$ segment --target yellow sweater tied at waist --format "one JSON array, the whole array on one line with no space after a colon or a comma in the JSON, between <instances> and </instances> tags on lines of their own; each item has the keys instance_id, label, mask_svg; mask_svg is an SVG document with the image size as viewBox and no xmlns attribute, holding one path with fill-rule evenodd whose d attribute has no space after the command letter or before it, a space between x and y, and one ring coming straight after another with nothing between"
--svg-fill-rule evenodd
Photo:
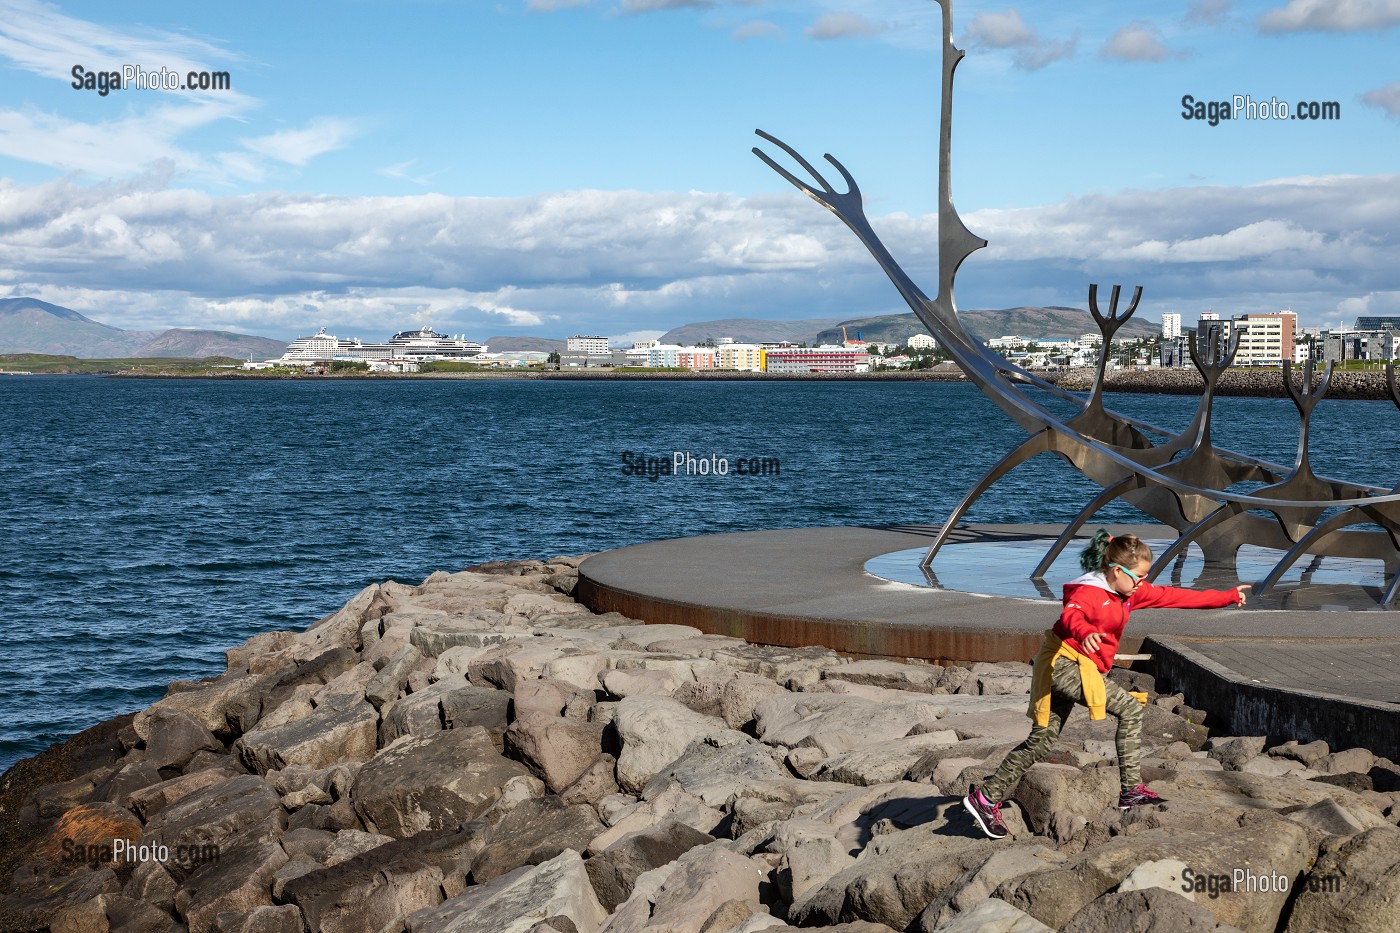
<instances>
[{"instance_id":1,"label":"yellow sweater tied at waist","mask_svg":"<svg viewBox=\"0 0 1400 933\"><path fill-rule=\"evenodd\" d=\"M1105 718L1107 701L1105 683L1093 660L1070 647L1052 630L1046 630L1044 643L1034 659L1029 707L1027 713L1037 727L1048 726L1051 705L1052 673L1054 665L1059 658L1067 658L1078 664L1084 699L1092 720L1101 720Z\"/></svg>"},{"instance_id":2,"label":"yellow sweater tied at waist","mask_svg":"<svg viewBox=\"0 0 1400 933\"><path fill-rule=\"evenodd\" d=\"M1057 659L1066 658L1078 664L1085 704L1089 710L1091 720L1105 719L1107 699L1105 682L1094 661L1067 645L1051 630L1046 630L1044 643L1034 659L1029 707L1027 713L1037 727L1046 727L1049 722L1052 686L1052 671ZM1146 693L1130 692L1134 699L1145 705L1148 699Z\"/></svg>"}]
</instances>

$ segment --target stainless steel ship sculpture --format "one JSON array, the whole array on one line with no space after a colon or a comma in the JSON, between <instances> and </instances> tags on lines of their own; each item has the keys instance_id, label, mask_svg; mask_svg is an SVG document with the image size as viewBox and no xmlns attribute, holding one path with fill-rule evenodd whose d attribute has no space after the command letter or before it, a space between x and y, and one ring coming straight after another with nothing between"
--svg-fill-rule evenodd
<instances>
[{"instance_id":1,"label":"stainless steel ship sculpture","mask_svg":"<svg viewBox=\"0 0 1400 933\"><path fill-rule=\"evenodd\" d=\"M1089 307L1103 337L1094 382L1086 398L1079 397L1010 362L970 335L959 320L954 299L954 278L962 262L987 243L967 229L953 204L950 165L953 72L965 54L952 43L951 0L935 0L941 8L943 41L939 149L938 222L938 291L932 300L908 276L874 232L864 212L861 191L849 171L829 153L823 157L840 175L847 190L838 192L818 170L790 146L760 129L757 134L789 155L811 179L801 180L756 146L752 151L779 175L840 218L866 246L917 316L972 382L1031 436L988 471L947 518L922 562L926 569L965 513L999 478L1040 453L1054 452L1103 489L1072 518L1031 576L1038 580L1086 522L1104 505L1119 498L1178 532L1175 542L1154 561L1152 579L1196 543L1208 564L1233 570L1240 547L1247 544L1285 552L1255 590L1264 595L1305 555L1380 559L1386 570L1379 605L1392 608L1400 595L1400 488L1353 484L1318 476L1310 469L1308 440L1312 412L1328 388L1331 364L1315 383L1313 362L1306 363L1296 384L1291 362L1283 363L1283 382L1301 418L1296 461L1289 467L1214 446L1211 441L1211 414L1217 383L1236 355L1239 331L1229 340L1191 338L1190 355L1206 386L1191 425L1178 434L1107 409L1101 400L1111 336L1136 312L1143 289L1137 287L1127 308L1119 311L1120 286L1113 286L1106 314L1099 307L1097 285L1088 286ZM1043 404L1046 397L1072 402L1078 413L1061 417ZM1400 395L1393 364L1387 364L1387 384L1391 398L1400 407ZM1230 490L1240 482L1258 487L1244 492Z\"/></svg>"}]
</instances>

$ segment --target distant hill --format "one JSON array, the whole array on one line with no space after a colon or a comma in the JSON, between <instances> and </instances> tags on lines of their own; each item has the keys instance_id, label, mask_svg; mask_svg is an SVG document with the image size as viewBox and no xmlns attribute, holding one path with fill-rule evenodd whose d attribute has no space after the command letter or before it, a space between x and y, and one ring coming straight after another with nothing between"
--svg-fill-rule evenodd
<instances>
[{"instance_id":1,"label":"distant hill","mask_svg":"<svg viewBox=\"0 0 1400 933\"><path fill-rule=\"evenodd\" d=\"M73 356L84 359L139 358L197 358L214 356L266 358L280 356L287 342L247 335L198 329L172 329L161 331L129 331L103 324L72 310L31 298L0 299L0 353L24 353Z\"/></svg>"},{"instance_id":2,"label":"distant hill","mask_svg":"<svg viewBox=\"0 0 1400 933\"><path fill-rule=\"evenodd\" d=\"M565 351L566 347L566 340L558 339L527 336L494 336L483 342L489 347L488 352L543 352L548 353Z\"/></svg>"},{"instance_id":3,"label":"distant hill","mask_svg":"<svg viewBox=\"0 0 1400 933\"><path fill-rule=\"evenodd\" d=\"M142 358L201 358L217 356L259 360L279 357L286 350L287 342L261 337L211 330L175 328L162 332L141 346L132 356Z\"/></svg>"},{"instance_id":4,"label":"distant hill","mask_svg":"<svg viewBox=\"0 0 1400 933\"><path fill-rule=\"evenodd\" d=\"M983 340L1009 335L1017 335L1034 339L1065 339L1099 331L1088 310L1064 307L1019 307L1014 309L962 311L958 313L965 326L973 335ZM858 332L868 342L903 344L911 335L929 332L912 312L907 314L881 316L841 321L850 337L854 338ZM1139 337L1160 334L1160 323L1133 318L1118 331L1117 337ZM824 343L841 343L842 335L839 326L820 331L811 342Z\"/></svg>"},{"instance_id":5,"label":"distant hill","mask_svg":"<svg viewBox=\"0 0 1400 933\"><path fill-rule=\"evenodd\" d=\"M674 328L659 338L662 343L686 345L715 342L722 337L731 337L737 342L767 342L788 341L794 343L812 343L818 333L840 322L840 318L821 318L823 319L796 320L725 319L687 324Z\"/></svg>"},{"instance_id":6,"label":"distant hill","mask_svg":"<svg viewBox=\"0 0 1400 933\"><path fill-rule=\"evenodd\" d=\"M0 299L0 352L69 355L91 358L117 358L134 356L137 350L156 335L148 332L127 331L96 322L75 311L30 298Z\"/></svg>"}]
</instances>

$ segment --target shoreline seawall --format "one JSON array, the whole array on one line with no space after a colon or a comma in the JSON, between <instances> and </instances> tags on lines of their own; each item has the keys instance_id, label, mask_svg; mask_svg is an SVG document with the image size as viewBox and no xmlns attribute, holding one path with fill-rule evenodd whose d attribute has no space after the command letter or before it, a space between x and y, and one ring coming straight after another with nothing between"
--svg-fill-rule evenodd
<instances>
[{"instance_id":1,"label":"shoreline seawall","mask_svg":"<svg viewBox=\"0 0 1400 933\"><path fill-rule=\"evenodd\" d=\"M228 651L226 673L206 681L174 683L152 707L99 724L0 777L1 929L276 931L376 929L412 933L628 933L649 927L691 933L838 928L845 933L1007 926L1119 928L1165 910L1205 929L1393 929L1400 925L1400 767L1366 750L1212 734L1210 719L1139 672L1114 671L1124 686L1145 691L1143 775L1169 804L1117 811L1112 722L1072 718L1051 756L1028 772L1004 813L1013 839L989 840L976 831L958 801L1027 731L1028 665L1018 662L955 667L842 657L825 647L777 648L588 610L573 599L581 558L561 557L434 573L421 584L375 583L305 631L263 633ZM1215 884L1244 865L1269 882L1233 888ZM1213 885L1191 897L1195 877Z\"/></svg>"},{"instance_id":2,"label":"shoreline seawall","mask_svg":"<svg viewBox=\"0 0 1400 933\"><path fill-rule=\"evenodd\" d=\"M261 375L257 373L202 374L110 373L107 378L136 379L178 379L364 381L467 380L776 382L919 382L964 383L969 381L961 372L933 371L910 372L778 374L733 372L615 372L595 371L499 372L340 375ZM1113 370L1106 374L1105 390L1111 392L1200 396L1205 384L1195 369ZM1286 398L1281 369L1232 369L1223 374L1217 386L1217 395ZM1336 371L1331 378L1327 398L1345 400L1383 400L1389 398L1385 374L1380 371ZM1087 392L1092 386L1094 369L1077 369L1060 372L1039 373L1043 378L1070 392Z\"/></svg>"}]
</instances>

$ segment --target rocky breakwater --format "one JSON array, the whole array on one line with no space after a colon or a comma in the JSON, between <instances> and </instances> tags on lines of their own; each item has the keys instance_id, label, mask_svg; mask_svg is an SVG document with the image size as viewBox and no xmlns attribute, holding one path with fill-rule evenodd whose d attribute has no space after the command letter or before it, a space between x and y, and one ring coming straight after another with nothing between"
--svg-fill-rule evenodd
<instances>
[{"instance_id":1,"label":"rocky breakwater","mask_svg":"<svg viewBox=\"0 0 1400 933\"><path fill-rule=\"evenodd\" d=\"M1204 379L1192 368L1178 369L1117 370L1106 373L1105 387L1108 391L1168 394L1201 395L1204 389ZM1217 396L1286 397L1281 370L1273 368L1238 368L1228 370L1221 376L1217 388ZM1337 371L1333 373L1326 398L1380 400L1389 398L1385 375L1383 371ZM1093 369L1075 369L1044 376L1050 381L1069 391L1086 391L1091 390L1095 373ZM1320 380L1321 370L1320 366L1313 384Z\"/></svg>"},{"instance_id":2,"label":"rocky breakwater","mask_svg":"<svg viewBox=\"0 0 1400 933\"><path fill-rule=\"evenodd\" d=\"M151 708L104 724L12 769L3 779L3 928L90 931L486 933L743 933L814 928L856 933L900 931L1346 930L1350 933L1400 929L1400 769L1361 748L1332 751L1320 743L1265 748L1263 738L1212 736L1180 696L1151 695L1145 718L1145 776L1168 803L1118 812L1111 721L1091 723L1078 711L1051 757L1028 772L1005 811L1011 838L985 839L959 805L960 795L1026 734L1026 664L949 667L842 658L825 648L777 648L589 611L571 599L578 561L564 557L433 574L421 586L373 585L303 633L265 633L228 652L228 672L211 681L176 684ZM1114 673L1151 692L1150 678Z\"/></svg>"}]
</instances>

